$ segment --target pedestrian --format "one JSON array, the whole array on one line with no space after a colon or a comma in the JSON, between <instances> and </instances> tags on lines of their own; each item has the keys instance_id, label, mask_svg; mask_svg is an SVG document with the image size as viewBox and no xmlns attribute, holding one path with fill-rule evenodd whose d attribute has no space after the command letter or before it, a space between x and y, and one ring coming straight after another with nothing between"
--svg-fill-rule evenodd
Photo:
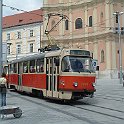
<instances>
[{"instance_id":1,"label":"pedestrian","mask_svg":"<svg viewBox=\"0 0 124 124\"><path fill-rule=\"evenodd\" d=\"M4 106L6 106L6 99L7 85L6 74L4 73L3 72L0 78L0 99L1 107Z\"/></svg>"},{"instance_id":2,"label":"pedestrian","mask_svg":"<svg viewBox=\"0 0 124 124\"><path fill-rule=\"evenodd\" d=\"M124 86L124 72L123 74L123 88Z\"/></svg>"}]
</instances>

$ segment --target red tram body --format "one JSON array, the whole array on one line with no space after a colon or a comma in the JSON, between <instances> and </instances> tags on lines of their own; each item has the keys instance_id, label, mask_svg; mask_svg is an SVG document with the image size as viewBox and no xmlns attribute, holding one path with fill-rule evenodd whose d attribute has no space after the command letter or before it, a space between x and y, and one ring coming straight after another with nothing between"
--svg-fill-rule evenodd
<instances>
[{"instance_id":1,"label":"red tram body","mask_svg":"<svg viewBox=\"0 0 124 124\"><path fill-rule=\"evenodd\" d=\"M84 97L91 96L93 95L95 91L95 87L94 85L96 76L92 66L92 59L90 56L90 52L86 50L78 49L59 49L61 50L50 51L36 54L31 56L25 57L11 61L8 65L8 80L9 88L13 88L18 91L32 93L38 95L42 97L46 97L64 100L79 99L83 98Z\"/></svg>"}]
</instances>

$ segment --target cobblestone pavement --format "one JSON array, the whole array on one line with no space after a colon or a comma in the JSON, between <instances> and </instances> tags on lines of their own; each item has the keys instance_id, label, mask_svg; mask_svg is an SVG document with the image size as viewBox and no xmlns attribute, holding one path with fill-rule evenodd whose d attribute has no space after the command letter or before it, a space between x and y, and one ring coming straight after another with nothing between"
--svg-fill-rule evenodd
<instances>
[{"instance_id":1,"label":"cobblestone pavement","mask_svg":"<svg viewBox=\"0 0 124 124\"><path fill-rule=\"evenodd\" d=\"M81 100L75 102L73 105L63 104L59 101L45 99L41 99L33 97L27 95L23 95L15 92L9 91L8 90L7 97L7 105L14 106L18 106L22 109L23 113L21 117L19 118L14 118L13 115L7 115L4 119L0 119L0 124L51 124L123 124L124 122L124 116L123 118L124 112L124 106L123 108L124 102L124 95L123 97L124 91L124 86L123 88L121 84L119 84L119 80L102 80L98 79L96 85L96 90L97 90L94 96L94 98L85 98Z\"/></svg>"}]
</instances>

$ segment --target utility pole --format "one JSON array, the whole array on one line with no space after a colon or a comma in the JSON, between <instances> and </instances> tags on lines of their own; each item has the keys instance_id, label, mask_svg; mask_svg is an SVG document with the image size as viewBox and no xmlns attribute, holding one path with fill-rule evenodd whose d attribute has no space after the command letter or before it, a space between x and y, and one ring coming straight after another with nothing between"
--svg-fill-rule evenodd
<instances>
[{"instance_id":1,"label":"utility pole","mask_svg":"<svg viewBox=\"0 0 124 124\"><path fill-rule=\"evenodd\" d=\"M119 41L119 66L120 66L119 70L120 84L122 84L122 78L123 77L122 73L123 75L122 70L122 49L121 40L121 36L120 23L120 16L124 13L122 12L115 12L114 15L116 15L116 23L118 23L118 27Z\"/></svg>"},{"instance_id":2,"label":"utility pole","mask_svg":"<svg viewBox=\"0 0 124 124\"><path fill-rule=\"evenodd\" d=\"M3 68L3 63L2 50L2 0L0 0L0 76L1 76Z\"/></svg>"}]
</instances>

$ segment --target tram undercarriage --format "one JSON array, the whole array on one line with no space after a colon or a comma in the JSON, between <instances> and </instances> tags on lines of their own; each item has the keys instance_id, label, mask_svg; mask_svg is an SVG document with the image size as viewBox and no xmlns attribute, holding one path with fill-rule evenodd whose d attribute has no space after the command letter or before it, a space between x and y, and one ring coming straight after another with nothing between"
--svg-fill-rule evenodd
<instances>
[{"instance_id":1,"label":"tram undercarriage","mask_svg":"<svg viewBox=\"0 0 124 124\"><path fill-rule=\"evenodd\" d=\"M86 90L83 92L72 92L72 100L76 100L81 99L84 97L93 97L94 93L94 91L86 91Z\"/></svg>"}]
</instances>

